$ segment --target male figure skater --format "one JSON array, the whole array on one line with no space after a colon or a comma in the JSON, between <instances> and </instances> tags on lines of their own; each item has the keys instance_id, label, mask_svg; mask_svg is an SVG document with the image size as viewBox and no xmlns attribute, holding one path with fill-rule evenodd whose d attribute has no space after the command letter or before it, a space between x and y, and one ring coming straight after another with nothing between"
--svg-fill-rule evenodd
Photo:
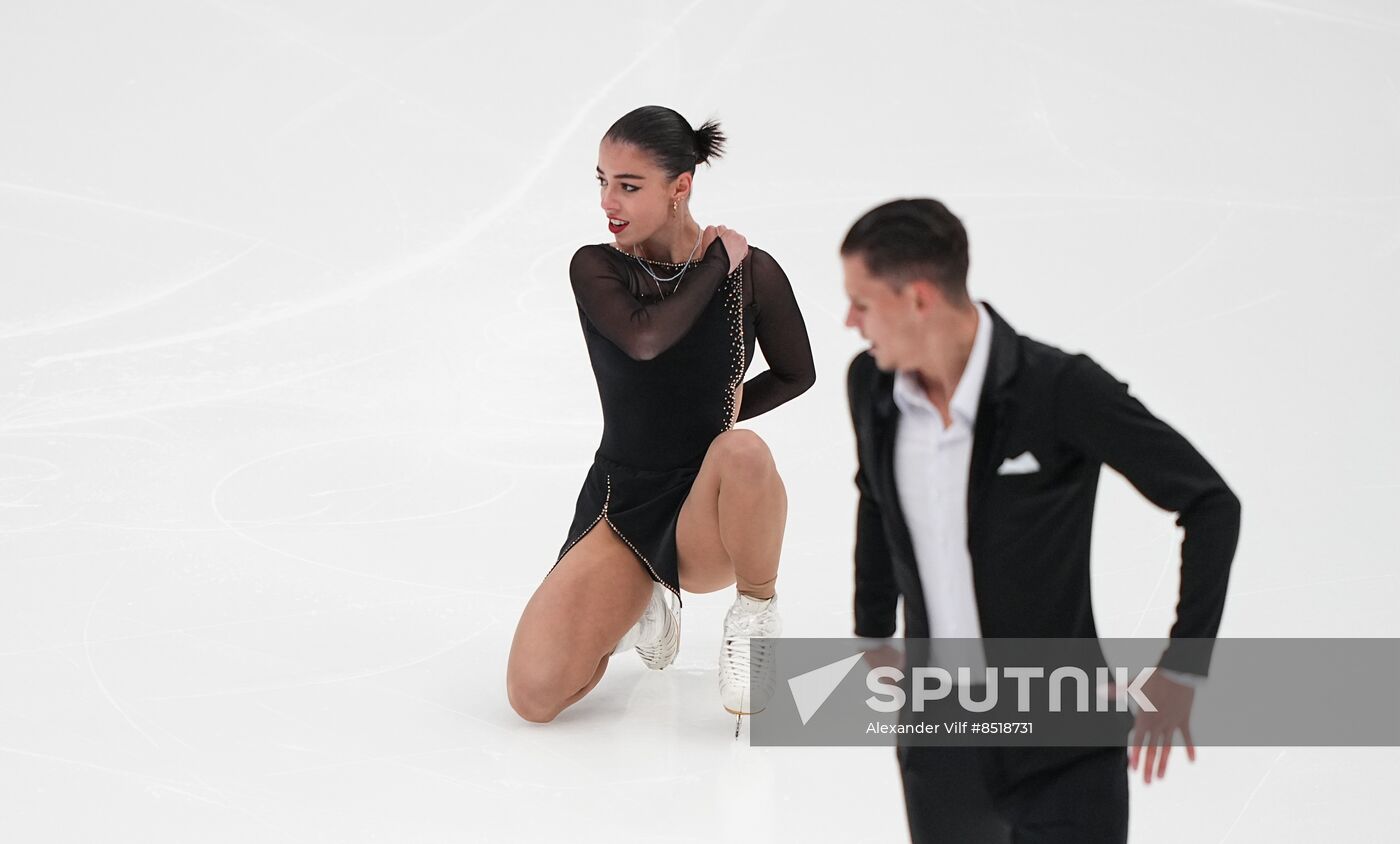
<instances>
[{"instance_id":1,"label":"male figure skater","mask_svg":"<svg viewBox=\"0 0 1400 844\"><path fill-rule=\"evenodd\" d=\"M857 441L859 502L855 556L855 634L875 638L893 636L897 601L902 595L906 638L1097 637L1089 590L1090 534L1100 467L1107 463L1157 506L1177 513L1185 534L1181 554L1181 589L1171 643L1142 692L1159 711L1138 713L1131 740L1133 770L1146 746L1145 781L1164 774L1173 734L1181 730L1189 758L1195 759L1188 723L1195 687L1208 669L1209 651L1179 646L1176 640L1216 636L1239 530L1240 504L1225 482L1187 440L1152 413L1094 361L1021 336L991 307L968 296L968 241L962 222L937 200L907 198L874 208L852 226L841 247L849 309L846 322L872 344L848 368L848 397ZM1119 748L899 747L898 753L910 827L914 842L1126 842L1128 810L1128 753Z\"/></svg>"}]
</instances>

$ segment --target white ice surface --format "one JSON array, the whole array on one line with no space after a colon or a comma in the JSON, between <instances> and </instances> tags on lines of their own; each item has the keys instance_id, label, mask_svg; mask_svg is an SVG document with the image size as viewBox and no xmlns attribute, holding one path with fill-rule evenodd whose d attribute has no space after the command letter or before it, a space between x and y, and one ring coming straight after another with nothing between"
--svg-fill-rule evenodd
<instances>
[{"instance_id":1,"label":"white ice surface","mask_svg":"<svg viewBox=\"0 0 1400 844\"><path fill-rule=\"evenodd\" d=\"M0 8L0 833L4 841L900 841L906 834L897 767L889 749L765 749L735 741L714 687L723 594L688 599L679 663L659 675L621 659L591 695L548 726L526 724L508 708L502 680L515 619L557 553L601 425L565 270L574 248L608 239L592 176L598 137L618 115L648 102L723 121L732 153L696 177L696 217L736 227L779 259L794 283L812 335L820 379L812 392L751 424L771 444L792 496L780 591L789 636L849 633L854 453L842 394L845 365L861 341L845 328L837 243L856 215L895 195L937 195L964 217L972 236L972 287L1023 332L1096 357L1214 460L1244 501L1244 526L1222 636L1396 636L1399 463L1394 330L1400 250L1400 14L1391 2L1028 3L631 3L59 2L7 0ZM1176 753L1165 782L1132 786L1133 842L1301 842L1385 839L1398 825L1393 749L1202 748L1195 766ZM1175 605L1178 530L1117 476L1105 475L1096 530L1094 599L1103 636L1165 636Z\"/></svg>"}]
</instances>

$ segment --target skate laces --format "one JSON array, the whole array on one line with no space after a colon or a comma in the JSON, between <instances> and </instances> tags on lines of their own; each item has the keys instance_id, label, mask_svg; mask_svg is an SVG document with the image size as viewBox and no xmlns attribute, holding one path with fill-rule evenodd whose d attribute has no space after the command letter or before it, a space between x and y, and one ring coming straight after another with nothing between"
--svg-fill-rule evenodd
<instances>
[{"instance_id":1,"label":"skate laces","mask_svg":"<svg viewBox=\"0 0 1400 844\"><path fill-rule=\"evenodd\" d=\"M729 680L742 683L748 683L751 666L763 672L768 666L771 648L768 643L761 643L757 649L753 648L750 639L771 636L775 629L776 615L767 609L755 613L736 613L727 620L724 647L726 658L726 667Z\"/></svg>"},{"instance_id":2,"label":"skate laces","mask_svg":"<svg viewBox=\"0 0 1400 844\"><path fill-rule=\"evenodd\" d=\"M680 623L680 607L676 605L669 590L657 587L643 617L643 639L637 643L636 650L652 667L665 667L654 664L658 661L669 664L679 639Z\"/></svg>"}]
</instances>

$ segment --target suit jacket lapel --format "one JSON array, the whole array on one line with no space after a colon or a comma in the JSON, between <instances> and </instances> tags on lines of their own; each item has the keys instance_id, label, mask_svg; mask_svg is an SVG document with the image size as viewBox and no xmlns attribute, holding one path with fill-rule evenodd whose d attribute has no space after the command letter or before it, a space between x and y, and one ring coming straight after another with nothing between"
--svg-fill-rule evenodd
<instances>
[{"instance_id":1,"label":"suit jacket lapel","mask_svg":"<svg viewBox=\"0 0 1400 844\"><path fill-rule=\"evenodd\" d=\"M988 303L982 302L992 319L992 334L987 371L983 385L975 424L968 483L968 545L973 567L974 582L985 636L988 621L984 596L997 585L983 580L990 574L980 563L987 558L982 552L985 540L993 528L986 510L987 489L998 468L999 455L1004 451L1009 422L1015 412L1014 396L1009 388L1018 368L1020 339L1012 328Z\"/></svg>"},{"instance_id":2,"label":"suit jacket lapel","mask_svg":"<svg viewBox=\"0 0 1400 844\"><path fill-rule=\"evenodd\" d=\"M875 393L874 424L876 440L876 451L879 464L874 475L879 486L880 501L888 502L881 507L892 530L891 541L896 566L902 561L906 563L908 577L913 585L912 595L906 592L906 636L927 636L927 614L917 562L910 533L902 509L895 476L895 446L900 414L893 398L893 373L880 373ZM917 629L921 624L925 629Z\"/></svg>"}]
</instances>

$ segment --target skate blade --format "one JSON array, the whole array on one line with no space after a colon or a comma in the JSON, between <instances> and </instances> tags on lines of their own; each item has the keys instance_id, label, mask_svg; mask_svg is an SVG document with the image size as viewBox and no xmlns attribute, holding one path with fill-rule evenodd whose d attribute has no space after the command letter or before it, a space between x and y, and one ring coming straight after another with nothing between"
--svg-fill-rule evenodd
<instances>
[{"instance_id":1,"label":"skate blade","mask_svg":"<svg viewBox=\"0 0 1400 844\"><path fill-rule=\"evenodd\" d=\"M727 706L723 706L726 712L739 716L749 716L761 713L766 709L767 706L752 710L739 710L733 709Z\"/></svg>"}]
</instances>

